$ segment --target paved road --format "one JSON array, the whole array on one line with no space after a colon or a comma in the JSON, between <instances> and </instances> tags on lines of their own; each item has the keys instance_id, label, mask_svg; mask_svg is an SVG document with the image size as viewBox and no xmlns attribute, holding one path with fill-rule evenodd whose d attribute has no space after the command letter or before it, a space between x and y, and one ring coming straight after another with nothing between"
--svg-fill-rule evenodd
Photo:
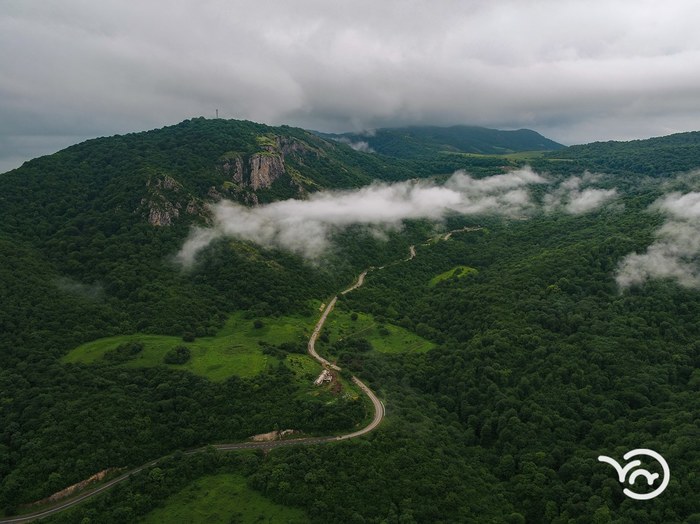
<instances>
[{"instance_id":1,"label":"paved road","mask_svg":"<svg viewBox=\"0 0 700 524\"><path fill-rule=\"evenodd\" d=\"M374 430L382 421L385 414L385 409L383 404L370 388L360 381L357 377L353 376L352 379L355 384L369 397L373 404L375 412L372 422L367 426L355 432L337 437L335 438L338 440L344 440L353 438L364 435Z\"/></svg>"},{"instance_id":2,"label":"paved road","mask_svg":"<svg viewBox=\"0 0 700 524\"><path fill-rule=\"evenodd\" d=\"M341 368L322 357L315 351L315 343L328 316L333 309L337 301L337 295L329 302L316 325L308 342L307 347L308 353L324 367L333 369L339 371Z\"/></svg>"},{"instance_id":3,"label":"paved road","mask_svg":"<svg viewBox=\"0 0 700 524\"><path fill-rule=\"evenodd\" d=\"M341 292L342 296L362 286L364 282L366 276L369 270L364 270L358 277L354 284L345 290Z\"/></svg>"},{"instance_id":4,"label":"paved road","mask_svg":"<svg viewBox=\"0 0 700 524\"><path fill-rule=\"evenodd\" d=\"M73 498L56 503L56 505L34 512L19 516L12 517L0 518L0 523L26 523L41 519L70 508L106 490L148 467L155 465L158 461L156 460L132 470L112 479L96 488L88 490Z\"/></svg>"}]
</instances>

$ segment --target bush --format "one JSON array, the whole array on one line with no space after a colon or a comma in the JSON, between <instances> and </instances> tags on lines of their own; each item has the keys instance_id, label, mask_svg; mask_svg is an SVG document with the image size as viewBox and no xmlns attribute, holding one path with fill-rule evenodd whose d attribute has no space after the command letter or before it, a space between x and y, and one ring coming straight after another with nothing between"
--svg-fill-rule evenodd
<instances>
[{"instance_id":1,"label":"bush","mask_svg":"<svg viewBox=\"0 0 700 524\"><path fill-rule=\"evenodd\" d=\"M179 365L184 364L189 361L191 357L191 353L189 348L182 345L180 345L173 348L166 353L163 360L167 364L172 364Z\"/></svg>"},{"instance_id":2,"label":"bush","mask_svg":"<svg viewBox=\"0 0 700 524\"><path fill-rule=\"evenodd\" d=\"M132 342L124 343L111 350L105 352L103 359L113 362L122 362L133 359L143 350L143 343L138 341L134 341Z\"/></svg>"},{"instance_id":3,"label":"bush","mask_svg":"<svg viewBox=\"0 0 700 524\"><path fill-rule=\"evenodd\" d=\"M306 341L302 342L286 342L282 343L278 346L281 351L288 353L305 354L307 350Z\"/></svg>"}]
</instances>

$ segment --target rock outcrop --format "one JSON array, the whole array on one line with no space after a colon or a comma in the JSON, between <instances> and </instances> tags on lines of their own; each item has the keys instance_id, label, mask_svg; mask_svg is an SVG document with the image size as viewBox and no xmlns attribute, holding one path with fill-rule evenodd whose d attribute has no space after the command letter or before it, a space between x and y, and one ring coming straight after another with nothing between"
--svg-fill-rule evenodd
<instances>
[{"instance_id":1,"label":"rock outcrop","mask_svg":"<svg viewBox=\"0 0 700 524\"><path fill-rule=\"evenodd\" d=\"M206 210L202 201L185 192L182 185L170 175L156 178L150 177L146 184L148 196L141 200L141 207L148 221L152 226L161 227L172 225L176 219L180 217L183 208L188 215L206 215ZM216 188L212 188L217 195ZM210 194L211 199L215 196Z\"/></svg>"},{"instance_id":2,"label":"rock outcrop","mask_svg":"<svg viewBox=\"0 0 700 524\"><path fill-rule=\"evenodd\" d=\"M243 161L240 155L236 153L232 154L228 154L224 156L221 168L224 174L234 182L238 184L244 184L244 166Z\"/></svg>"},{"instance_id":3,"label":"rock outcrop","mask_svg":"<svg viewBox=\"0 0 700 524\"><path fill-rule=\"evenodd\" d=\"M25 507L39 506L56 502L66 498L80 491L93 484L101 481L109 474L118 470L115 468L110 468L103 470L82 481L72 485L44 499L25 505Z\"/></svg>"},{"instance_id":4,"label":"rock outcrop","mask_svg":"<svg viewBox=\"0 0 700 524\"><path fill-rule=\"evenodd\" d=\"M280 154L268 152L263 153L259 153L252 155L249 162L250 166L250 185L254 191L263 188L267 188L271 187L272 183L285 173L285 167L284 162Z\"/></svg>"},{"instance_id":5,"label":"rock outcrop","mask_svg":"<svg viewBox=\"0 0 700 524\"><path fill-rule=\"evenodd\" d=\"M234 186L236 192L253 192L263 189L269 189L275 181L286 175L290 175L290 184L297 187L299 192L303 192L303 187L292 175L286 164L287 157L292 157L298 161L302 161L305 156L312 154L318 156L320 152L301 141L291 137L262 135L258 137L259 151L245 157L239 152L229 152L221 157L219 169ZM258 201L247 196L243 200L250 201Z\"/></svg>"},{"instance_id":6,"label":"rock outcrop","mask_svg":"<svg viewBox=\"0 0 700 524\"><path fill-rule=\"evenodd\" d=\"M168 201L155 204L151 202L148 203L149 210L148 215L148 223L154 226L168 226L172 224L175 218L179 217L179 203L174 205Z\"/></svg>"}]
</instances>

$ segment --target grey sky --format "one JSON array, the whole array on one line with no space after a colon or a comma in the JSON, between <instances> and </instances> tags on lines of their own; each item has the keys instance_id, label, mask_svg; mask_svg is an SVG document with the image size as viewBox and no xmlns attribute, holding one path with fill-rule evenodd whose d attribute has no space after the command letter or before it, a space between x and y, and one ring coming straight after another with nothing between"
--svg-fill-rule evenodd
<instances>
[{"instance_id":1,"label":"grey sky","mask_svg":"<svg viewBox=\"0 0 700 524\"><path fill-rule=\"evenodd\" d=\"M409 124L472 124L503 128L529 127L565 144L597 140L638 138L700 129L700 3L693 0L483 1L354 0L350 2L307 1L154 0L137 2L72 0L49 1L1 0L0 13L0 171L15 167L27 158L51 152L86 138L159 127L200 115L244 118L271 124L286 123L330 132Z\"/></svg>"}]
</instances>

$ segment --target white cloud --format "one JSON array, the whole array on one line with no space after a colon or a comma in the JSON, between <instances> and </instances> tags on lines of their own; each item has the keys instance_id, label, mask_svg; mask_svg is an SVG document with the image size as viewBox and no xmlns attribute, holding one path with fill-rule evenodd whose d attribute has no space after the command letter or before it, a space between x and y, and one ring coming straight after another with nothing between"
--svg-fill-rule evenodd
<instances>
[{"instance_id":1,"label":"white cloud","mask_svg":"<svg viewBox=\"0 0 700 524\"><path fill-rule=\"evenodd\" d=\"M370 226L375 231L382 227L397 227L403 220L423 218L440 220L449 212L468 214L488 214L514 217L525 215L534 208L527 190L528 185L547 183L546 179L527 168L509 173L477 180L462 172L457 172L442 187L425 181L413 181L390 184L374 184L352 191L325 191L312 194L307 201L292 199L250 208L226 200L212 206L214 224L212 228L193 230L177 256L178 260L186 266L192 263L196 254L216 238L226 236L254 242L263 246L283 248L310 258L317 258L329 247L330 237L334 230L356 224Z\"/></svg>"},{"instance_id":2,"label":"white cloud","mask_svg":"<svg viewBox=\"0 0 700 524\"><path fill-rule=\"evenodd\" d=\"M353 149L357 151L368 153L375 153L374 149L370 147L367 141L360 141L354 142L349 139L345 137L341 137L336 141L346 144Z\"/></svg>"},{"instance_id":3,"label":"white cloud","mask_svg":"<svg viewBox=\"0 0 700 524\"><path fill-rule=\"evenodd\" d=\"M673 192L659 199L651 206L651 210L655 210L667 215L667 220L656 233L656 239L644 253L633 253L626 256L620 263L616 276L617 284L623 288L642 284L650 279L669 278L676 280L682 286L695 288L700 287L700 268L697 261L700 256L700 192L691 192L687 193Z\"/></svg>"},{"instance_id":4,"label":"white cloud","mask_svg":"<svg viewBox=\"0 0 700 524\"><path fill-rule=\"evenodd\" d=\"M695 25L700 16L700 3L690 0L666 2L627 0L496 2L446 0L325 2L315 0L289 2L208 0L130 2L69 0L37 2L3 0L0 16L0 89L0 144L28 137L26 158L58 146L31 142L31 137L56 135L55 145L66 143L64 136L89 137L156 127L200 115L213 116L217 107L225 118L245 118L272 124L284 123L326 131L344 131L409 124L471 124L507 128L531 127L564 143L616 138L623 139L697 129L700 118L700 33ZM0 155L17 154L0 145Z\"/></svg>"},{"instance_id":5,"label":"white cloud","mask_svg":"<svg viewBox=\"0 0 700 524\"><path fill-rule=\"evenodd\" d=\"M573 215L588 213L594 211L614 199L618 196L616 189L581 188L592 182L596 181L599 177L586 172L582 177L575 176L568 179L563 182L553 191L545 195L543 202L544 210L548 212L562 211Z\"/></svg>"}]
</instances>

